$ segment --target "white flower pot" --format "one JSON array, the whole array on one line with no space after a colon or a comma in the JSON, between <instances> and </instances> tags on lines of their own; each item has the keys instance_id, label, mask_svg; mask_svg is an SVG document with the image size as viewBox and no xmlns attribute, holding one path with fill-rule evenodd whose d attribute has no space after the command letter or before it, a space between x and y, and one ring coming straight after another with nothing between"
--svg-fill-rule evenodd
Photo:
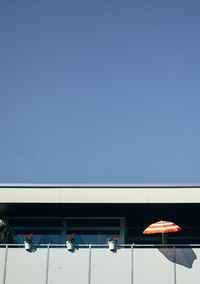
<instances>
[{"instance_id":1,"label":"white flower pot","mask_svg":"<svg viewBox=\"0 0 200 284\"><path fill-rule=\"evenodd\" d=\"M112 241L109 241L108 243L109 249L113 251L113 249L114 251L116 247L116 243Z\"/></svg>"},{"instance_id":2,"label":"white flower pot","mask_svg":"<svg viewBox=\"0 0 200 284\"><path fill-rule=\"evenodd\" d=\"M68 241L66 243L68 251L69 250L73 250L73 243L72 243Z\"/></svg>"},{"instance_id":3,"label":"white flower pot","mask_svg":"<svg viewBox=\"0 0 200 284\"><path fill-rule=\"evenodd\" d=\"M26 251L27 250L30 250L31 248L31 244L27 242L24 242L25 246Z\"/></svg>"}]
</instances>

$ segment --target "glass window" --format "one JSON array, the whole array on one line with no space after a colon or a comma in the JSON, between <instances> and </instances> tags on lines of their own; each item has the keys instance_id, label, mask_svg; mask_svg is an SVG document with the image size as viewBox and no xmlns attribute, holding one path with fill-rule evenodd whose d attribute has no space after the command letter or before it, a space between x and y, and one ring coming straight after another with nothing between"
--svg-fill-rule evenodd
<instances>
[{"instance_id":1,"label":"glass window","mask_svg":"<svg viewBox=\"0 0 200 284\"><path fill-rule=\"evenodd\" d=\"M31 219L13 219L9 221L10 226L17 227L22 227L20 226L27 227L31 227L33 226L46 228L47 227L60 227L61 225L61 219L35 219L29 218Z\"/></svg>"},{"instance_id":2,"label":"glass window","mask_svg":"<svg viewBox=\"0 0 200 284\"><path fill-rule=\"evenodd\" d=\"M14 241L18 244L20 244L24 242L24 236L30 233L33 233L33 242L35 245L40 244L57 244L61 243L61 237L60 230L36 230L38 231L32 230L27 231L22 230L18 230L15 235L14 237Z\"/></svg>"},{"instance_id":3,"label":"glass window","mask_svg":"<svg viewBox=\"0 0 200 284\"><path fill-rule=\"evenodd\" d=\"M77 230L74 232L70 232L69 230L67 235L72 235L70 234L75 233L75 243L80 244L106 244L111 236L115 236L119 238L119 230L113 230L115 231L109 230Z\"/></svg>"},{"instance_id":4,"label":"glass window","mask_svg":"<svg viewBox=\"0 0 200 284\"><path fill-rule=\"evenodd\" d=\"M120 225L120 220L118 219L68 219L67 222L67 226L72 227L119 227Z\"/></svg>"},{"instance_id":5,"label":"glass window","mask_svg":"<svg viewBox=\"0 0 200 284\"><path fill-rule=\"evenodd\" d=\"M35 245L40 244L60 244L64 242L68 235L74 232L76 235L76 244L106 244L110 236L120 236L120 219L105 218L99 219L101 218L69 218L64 218L57 219L43 218L18 218L10 220L10 224L14 229L15 236L14 239L16 243L24 243L24 236L30 233L33 233L33 241Z\"/></svg>"}]
</instances>

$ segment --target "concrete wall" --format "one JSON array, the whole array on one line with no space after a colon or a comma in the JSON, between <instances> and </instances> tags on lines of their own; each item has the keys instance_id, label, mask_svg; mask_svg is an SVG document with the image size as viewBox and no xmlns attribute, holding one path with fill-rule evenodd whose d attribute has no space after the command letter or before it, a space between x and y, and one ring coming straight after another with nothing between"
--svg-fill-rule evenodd
<instances>
[{"instance_id":1,"label":"concrete wall","mask_svg":"<svg viewBox=\"0 0 200 284\"><path fill-rule=\"evenodd\" d=\"M94 187L90 186L86 187L82 186L76 187L65 186L67 187L51 186L48 187L44 186L22 186L24 187L16 186L12 186L12 187L0 185L0 189L1 203L64 203L70 203L122 203L126 204L131 203L200 203L200 186L160 186L154 187L150 186L143 187L145 186L98 186Z\"/></svg>"},{"instance_id":2,"label":"concrete wall","mask_svg":"<svg viewBox=\"0 0 200 284\"><path fill-rule=\"evenodd\" d=\"M118 284L144 284L148 283L165 284L186 284L190 283L195 284L199 284L200 272L200 248L151 248L119 248L116 252L112 252L107 248L77 248L74 252L70 252L64 247L36 248L36 250L31 252L26 251L21 246L20 248L8 247L8 249L0 247L0 284L28 283L31 284L62 284L66 283L75 284L109 284L113 283Z\"/></svg>"}]
</instances>

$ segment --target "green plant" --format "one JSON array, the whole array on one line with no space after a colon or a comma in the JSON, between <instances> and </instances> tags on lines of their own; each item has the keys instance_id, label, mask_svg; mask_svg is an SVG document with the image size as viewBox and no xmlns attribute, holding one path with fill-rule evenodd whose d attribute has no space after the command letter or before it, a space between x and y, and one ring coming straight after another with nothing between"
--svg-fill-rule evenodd
<instances>
[{"instance_id":1,"label":"green plant","mask_svg":"<svg viewBox=\"0 0 200 284\"><path fill-rule=\"evenodd\" d=\"M0 243L3 244L9 243L13 243L13 231L9 226L8 222L6 220L2 219L0 219Z\"/></svg>"},{"instance_id":2,"label":"green plant","mask_svg":"<svg viewBox=\"0 0 200 284\"><path fill-rule=\"evenodd\" d=\"M33 240L33 234L31 233L29 234L27 234L24 238L24 242L26 242L30 244L32 244Z\"/></svg>"},{"instance_id":3,"label":"green plant","mask_svg":"<svg viewBox=\"0 0 200 284\"><path fill-rule=\"evenodd\" d=\"M111 236L109 240L107 241L111 242L116 243L118 242L118 237L116 236Z\"/></svg>"},{"instance_id":4,"label":"green plant","mask_svg":"<svg viewBox=\"0 0 200 284\"><path fill-rule=\"evenodd\" d=\"M76 242L75 241L75 233L72 233L72 234L68 236L67 241L67 242L72 243Z\"/></svg>"}]
</instances>

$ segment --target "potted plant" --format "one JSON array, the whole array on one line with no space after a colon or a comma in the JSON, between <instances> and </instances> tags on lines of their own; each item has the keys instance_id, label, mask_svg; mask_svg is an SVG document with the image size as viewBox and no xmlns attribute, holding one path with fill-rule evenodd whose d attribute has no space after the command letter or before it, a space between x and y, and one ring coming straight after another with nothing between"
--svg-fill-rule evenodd
<instances>
[{"instance_id":1,"label":"potted plant","mask_svg":"<svg viewBox=\"0 0 200 284\"><path fill-rule=\"evenodd\" d=\"M116 246L118 239L116 236L111 236L109 240L108 241L108 245L110 250L113 251L116 249Z\"/></svg>"},{"instance_id":2,"label":"potted plant","mask_svg":"<svg viewBox=\"0 0 200 284\"><path fill-rule=\"evenodd\" d=\"M75 233L72 233L72 234L68 236L66 243L67 247L68 250L72 251L74 247L75 237Z\"/></svg>"},{"instance_id":3,"label":"potted plant","mask_svg":"<svg viewBox=\"0 0 200 284\"><path fill-rule=\"evenodd\" d=\"M27 234L24 238L25 249L28 250L30 250L32 245L33 239L33 234L31 233L29 234Z\"/></svg>"}]
</instances>

